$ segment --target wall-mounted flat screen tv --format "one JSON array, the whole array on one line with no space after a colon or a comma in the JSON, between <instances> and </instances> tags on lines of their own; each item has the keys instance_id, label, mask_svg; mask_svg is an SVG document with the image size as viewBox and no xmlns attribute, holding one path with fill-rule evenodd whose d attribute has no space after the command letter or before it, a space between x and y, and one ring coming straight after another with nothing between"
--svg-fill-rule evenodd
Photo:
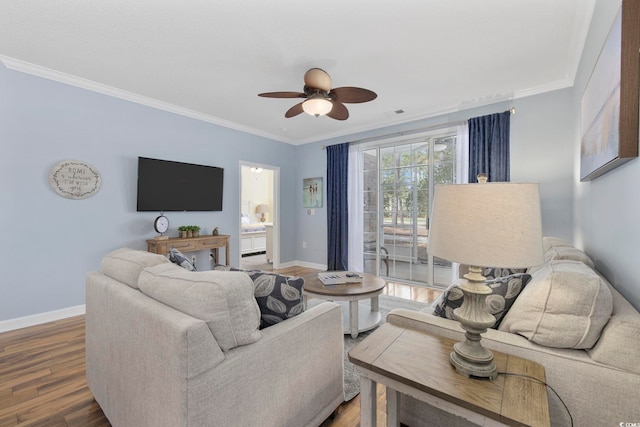
<instances>
[{"instance_id":1,"label":"wall-mounted flat screen tv","mask_svg":"<svg viewBox=\"0 0 640 427\"><path fill-rule=\"evenodd\" d=\"M137 211L222 211L224 168L148 158L138 156Z\"/></svg>"}]
</instances>

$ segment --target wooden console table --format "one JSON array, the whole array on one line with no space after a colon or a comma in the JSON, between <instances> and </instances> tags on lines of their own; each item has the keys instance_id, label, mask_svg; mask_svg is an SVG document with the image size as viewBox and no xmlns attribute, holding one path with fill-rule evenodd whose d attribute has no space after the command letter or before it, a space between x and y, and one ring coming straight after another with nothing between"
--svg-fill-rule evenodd
<instances>
[{"instance_id":1,"label":"wooden console table","mask_svg":"<svg viewBox=\"0 0 640 427\"><path fill-rule=\"evenodd\" d=\"M216 262L220 264L219 252L219 248L225 247L225 263L229 266L230 258L229 235L208 235L199 237L183 238L172 238L161 240L152 239L147 241L147 249L149 252L166 255L172 247L182 252L192 252L204 250L212 250L215 256Z\"/></svg>"},{"instance_id":2,"label":"wooden console table","mask_svg":"<svg viewBox=\"0 0 640 427\"><path fill-rule=\"evenodd\" d=\"M545 382L544 367L536 362L499 352L493 351L495 362L499 373L506 372L523 376L505 375L501 374L493 381L468 378L457 373L450 363L449 358L454 340L389 324L385 324L349 351L349 358L361 374L361 426L376 426L376 382L386 386L387 409L387 426L399 426L400 395L408 395L425 403L464 418L479 425L549 426L550 422L546 387L540 381Z\"/></svg>"}]
</instances>

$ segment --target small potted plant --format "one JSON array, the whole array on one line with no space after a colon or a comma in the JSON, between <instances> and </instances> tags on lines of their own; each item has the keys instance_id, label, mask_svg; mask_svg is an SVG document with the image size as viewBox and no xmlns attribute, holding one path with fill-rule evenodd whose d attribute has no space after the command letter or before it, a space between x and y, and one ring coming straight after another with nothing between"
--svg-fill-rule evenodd
<instances>
[{"instance_id":1,"label":"small potted plant","mask_svg":"<svg viewBox=\"0 0 640 427\"><path fill-rule=\"evenodd\" d=\"M187 236L188 226L179 226L178 229L179 233L179 237L182 238L186 238Z\"/></svg>"},{"instance_id":2,"label":"small potted plant","mask_svg":"<svg viewBox=\"0 0 640 427\"><path fill-rule=\"evenodd\" d=\"M199 236L199 232L201 228L202 227L197 226L193 225L195 226L191 226L192 236L193 237L197 237Z\"/></svg>"}]
</instances>

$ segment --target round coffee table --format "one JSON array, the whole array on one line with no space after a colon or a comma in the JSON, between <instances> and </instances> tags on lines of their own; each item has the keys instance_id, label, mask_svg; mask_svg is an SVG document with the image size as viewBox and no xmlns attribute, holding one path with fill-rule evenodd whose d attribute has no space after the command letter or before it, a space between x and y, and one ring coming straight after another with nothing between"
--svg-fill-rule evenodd
<instances>
[{"instance_id":1,"label":"round coffee table","mask_svg":"<svg viewBox=\"0 0 640 427\"><path fill-rule=\"evenodd\" d=\"M325 285L316 277L306 280L303 289L305 304L308 298L318 298L339 303L343 306L343 314L348 308L349 316L343 316L343 325L344 333L356 338L359 333L375 328L381 322L381 315L379 311L378 297L382 292L386 284L385 280L369 273L358 273L362 278L363 282L331 285ZM362 304L363 311L359 309L359 301L369 298L371 302L370 308Z\"/></svg>"}]
</instances>

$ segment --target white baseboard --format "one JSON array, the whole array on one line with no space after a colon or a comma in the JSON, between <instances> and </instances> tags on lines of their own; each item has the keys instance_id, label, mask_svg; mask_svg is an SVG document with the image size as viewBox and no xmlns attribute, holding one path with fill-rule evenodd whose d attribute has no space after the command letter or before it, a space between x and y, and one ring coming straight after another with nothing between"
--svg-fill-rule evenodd
<instances>
[{"instance_id":1,"label":"white baseboard","mask_svg":"<svg viewBox=\"0 0 640 427\"><path fill-rule=\"evenodd\" d=\"M301 261L294 261L292 266L296 266L315 269L326 271L327 269L327 265L312 263Z\"/></svg>"},{"instance_id":2,"label":"white baseboard","mask_svg":"<svg viewBox=\"0 0 640 427\"><path fill-rule=\"evenodd\" d=\"M37 325L70 317L85 314L85 304L72 307L28 316L2 321L0 321L0 333Z\"/></svg>"}]
</instances>

